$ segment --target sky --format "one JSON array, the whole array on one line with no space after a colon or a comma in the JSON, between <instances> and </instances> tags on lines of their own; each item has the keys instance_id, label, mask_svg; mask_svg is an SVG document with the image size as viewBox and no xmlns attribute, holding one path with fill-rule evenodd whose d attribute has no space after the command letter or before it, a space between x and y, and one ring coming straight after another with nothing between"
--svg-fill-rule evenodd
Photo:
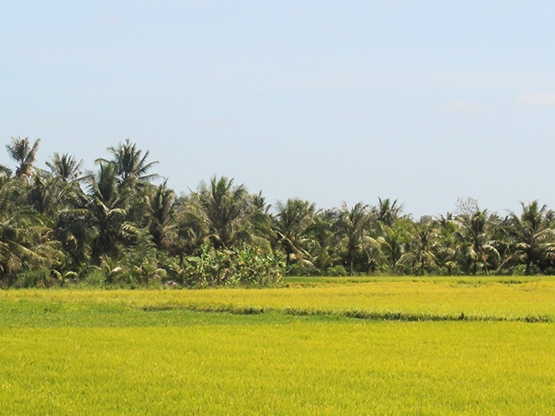
<instances>
[{"instance_id":1,"label":"sky","mask_svg":"<svg viewBox=\"0 0 555 416\"><path fill-rule=\"evenodd\" d=\"M395 199L414 217L454 212L458 198L476 198L480 207L504 215L535 199L555 210L555 24L555 1L471 0L270 0L0 1L0 143L10 144L11 137L42 138L36 165L43 168L54 152L68 153L84 161L85 168L95 170L94 159L110 157L106 149L128 138L158 162L155 170L179 193L196 189L200 181L209 181L214 175L230 177L253 193L261 191L270 204L296 197L315 203L318 208L330 208L362 202L376 206L379 197ZM0 164L15 166L5 151L0 151Z\"/></svg>"}]
</instances>

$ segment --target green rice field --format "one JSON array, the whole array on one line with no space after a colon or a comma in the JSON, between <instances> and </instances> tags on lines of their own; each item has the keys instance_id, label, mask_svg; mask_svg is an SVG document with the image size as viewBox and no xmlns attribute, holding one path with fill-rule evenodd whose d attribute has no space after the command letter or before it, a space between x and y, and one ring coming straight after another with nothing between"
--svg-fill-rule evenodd
<instances>
[{"instance_id":1,"label":"green rice field","mask_svg":"<svg viewBox=\"0 0 555 416\"><path fill-rule=\"evenodd\" d=\"M10 290L0 292L0 415L138 414L143 415L477 415L550 415L555 410L555 280L551 278L383 278L338 279L310 278L289 279L284 287L260 289L152 290Z\"/></svg>"}]
</instances>

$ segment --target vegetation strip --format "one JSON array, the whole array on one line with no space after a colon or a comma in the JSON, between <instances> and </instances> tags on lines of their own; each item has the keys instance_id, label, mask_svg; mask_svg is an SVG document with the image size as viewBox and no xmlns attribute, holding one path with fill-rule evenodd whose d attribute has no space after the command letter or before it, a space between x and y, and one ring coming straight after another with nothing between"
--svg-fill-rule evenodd
<instances>
[{"instance_id":1,"label":"vegetation strip","mask_svg":"<svg viewBox=\"0 0 555 416\"><path fill-rule=\"evenodd\" d=\"M151 181L162 178L152 171L157 162L149 160L149 151L144 152L128 139L108 148L109 158L96 158L96 171L81 172L81 161L71 155L54 153L43 170L35 165L40 139L32 142L27 138L14 137L6 147L15 167L0 166L0 288L58 287L151 288L196 288L216 286L237 287L280 286L283 276L410 275L555 275L555 212L535 201L522 205L522 211L502 216L482 208L471 198L460 200L453 213L415 218L403 211L403 205L395 200L378 198L378 204L373 206L360 202L352 206L317 209L314 203L297 198L269 203L261 193L250 193L244 184L236 184L232 178L214 176L207 182L201 182L196 190L179 196L162 181L155 185Z\"/></svg>"},{"instance_id":2,"label":"vegetation strip","mask_svg":"<svg viewBox=\"0 0 555 416\"><path fill-rule=\"evenodd\" d=\"M359 310L343 310L335 311L316 309L279 308L229 305L207 305L191 304L181 305L143 306L140 309L146 312L152 312L174 310L186 310L194 312L227 313L239 315L257 315L267 313L276 313L297 316L332 316L352 318L364 320L383 321L408 321L412 322L425 321L483 321L506 322L523 322L532 323L541 322L545 323L554 321L551 316L528 316L506 317L490 315L486 316L470 315L463 312L458 315L446 315L414 314L399 312L379 312Z\"/></svg>"},{"instance_id":3,"label":"vegetation strip","mask_svg":"<svg viewBox=\"0 0 555 416\"><path fill-rule=\"evenodd\" d=\"M58 315L90 312L111 314L135 310L146 312L150 311L181 310L219 312L248 315L275 313L284 315L345 317L372 320L430 321L435 320L542 322L555 322L555 279L546 277L520 280L493 278L418 278L375 277L368 281L344 282L337 278L301 278L287 282L289 287L252 289L240 288L190 290L124 290L108 291L86 290L16 290L0 291L0 313L5 316L29 311L45 320L50 313L53 319Z\"/></svg>"}]
</instances>

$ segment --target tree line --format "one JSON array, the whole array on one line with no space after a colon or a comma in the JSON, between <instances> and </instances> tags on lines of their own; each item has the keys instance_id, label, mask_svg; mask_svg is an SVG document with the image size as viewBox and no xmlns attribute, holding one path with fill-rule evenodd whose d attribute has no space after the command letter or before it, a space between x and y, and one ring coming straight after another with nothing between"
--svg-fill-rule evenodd
<instances>
[{"instance_id":1,"label":"tree line","mask_svg":"<svg viewBox=\"0 0 555 416\"><path fill-rule=\"evenodd\" d=\"M379 198L376 207L360 203L329 209L317 209L314 203L296 197L270 205L261 193L251 194L244 185L226 177L214 177L187 194L178 195L152 170L157 163L128 139L108 149L109 157L95 160L96 170L82 172L82 162L71 155L54 153L42 169L35 164L40 141L16 137L5 147L15 167L0 166L0 287L27 287L78 284L117 286L153 285L198 286L239 284L258 285L278 283L283 275L324 275L337 276L361 274L424 275L555 274L555 213L537 201L521 205L522 210L503 217L482 208L472 199L459 200L456 212L413 219L396 200Z\"/></svg>"}]
</instances>

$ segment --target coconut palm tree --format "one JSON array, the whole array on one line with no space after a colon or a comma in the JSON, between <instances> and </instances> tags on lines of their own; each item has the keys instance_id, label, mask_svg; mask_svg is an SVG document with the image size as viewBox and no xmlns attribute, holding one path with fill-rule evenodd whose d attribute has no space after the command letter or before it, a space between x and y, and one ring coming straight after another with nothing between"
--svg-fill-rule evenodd
<instances>
[{"instance_id":1,"label":"coconut palm tree","mask_svg":"<svg viewBox=\"0 0 555 416\"><path fill-rule=\"evenodd\" d=\"M122 183L125 183L131 180L135 180L141 183L149 182L159 177L159 175L148 173L158 161L146 162L151 152L147 151L143 154L142 150L137 149L137 145L126 138L125 142L120 142L117 147L109 147L108 150L113 156L112 161L116 167L116 173ZM101 158L96 163L106 163L108 160Z\"/></svg>"},{"instance_id":2,"label":"coconut palm tree","mask_svg":"<svg viewBox=\"0 0 555 416\"><path fill-rule=\"evenodd\" d=\"M436 222L429 217L423 216L417 223L413 223L413 230L409 233L411 240L410 250L399 259L398 265L407 266L411 269L413 273L423 275L428 270L435 268L437 265L437 258L434 251L436 247L438 236L436 229Z\"/></svg>"},{"instance_id":3,"label":"coconut palm tree","mask_svg":"<svg viewBox=\"0 0 555 416\"><path fill-rule=\"evenodd\" d=\"M23 187L21 181L13 179L6 175L0 175L0 213L6 213L10 214L20 210L28 208L28 196L29 188L25 182Z\"/></svg>"},{"instance_id":4,"label":"coconut palm tree","mask_svg":"<svg viewBox=\"0 0 555 416\"><path fill-rule=\"evenodd\" d=\"M66 253L67 265L70 269L76 271L80 269L90 261L91 247L94 240L98 235L98 230L95 228L91 213L88 208L79 208L77 204L75 207L69 207L61 210L57 213L56 220L53 230L53 237L60 242L62 250ZM87 204L79 204L83 207ZM86 197L80 198L85 199Z\"/></svg>"},{"instance_id":5,"label":"coconut palm tree","mask_svg":"<svg viewBox=\"0 0 555 416\"><path fill-rule=\"evenodd\" d=\"M488 258L493 257L498 261L500 256L490 235L491 217L487 210L480 210L479 208L472 212L459 215L454 221L457 226L456 236L459 243L458 248L463 257L469 261L471 265L471 273L476 276L478 263L481 263L484 272L489 276Z\"/></svg>"},{"instance_id":6,"label":"coconut palm tree","mask_svg":"<svg viewBox=\"0 0 555 416\"><path fill-rule=\"evenodd\" d=\"M370 233L372 217L370 214L369 206L360 202L350 208L344 202L338 213L338 221L336 225L337 232L341 239L341 246L346 255L346 261L349 275L352 276L354 271L354 260L356 255L361 252L365 252L369 254L370 249L379 250L381 245L369 235Z\"/></svg>"},{"instance_id":7,"label":"coconut palm tree","mask_svg":"<svg viewBox=\"0 0 555 416\"><path fill-rule=\"evenodd\" d=\"M305 259L309 255L304 246L307 239L307 232L311 226L315 225L315 205L299 199L288 199L286 203L278 201L276 205L276 212L273 217L273 226L278 242L284 250L286 255L286 270L290 271L292 256L294 256L299 260Z\"/></svg>"},{"instance_id":8,"label":"coconut palm tree","mask_svg":"<svg viewBox=\"0 0 555 416\"><path fill-rule=\"evenodd\" d=\"M52 218L56 217L57 212L64 208L70 192L75 189L71 184L54 177L47 172L43 171L37 171L33 178L27 194L28 204L39 213L47 215Z\"/></svg>"},{"instance_id":9,"label":"coconut palm tree","mask_svg":"<svg viewBox=\"0 0 555 416\"><path fill-rule=\"evenodd\" d=\"M202 182L197 193L199 202L208 228L209 238L212 242L215 248L231 248L233 245L250 239L248 218L249 210L249 195L246 188L243 184L239 185L234 185L234 180L225 177L217 178L215 175L210 181L209 186Z\"/></svg>"},{"instance_id":10,"label":"coconut palm tree","mask_svg":"<svg viewBox=\"0 0 555 416\"><path fill-rule=\"evenodd\" d=\"M12 173L11 169L3 165L0 165L0 176L7 177L11 177Z\"/></svg>"},{"instance_id":11,"label":"coconut palm tree","mask_svg":"<svg viewBox=\"0 0 555 416\"><path fill-rule=\"evenodd\" d=\"M341 241L341 237L336 231L335 227L338 221L339 211L335 209L328 209L326 210L319 210L315 212L314 219L314 224L309 226L306 231L306 244L302 243L309 255L311 264L322 273L326 273L326 269L332 268L342 264Z\"/></svg>"},{"instance_id":12,"label":"coconut palm tree","mask_svg":"<svg viewBox=\"0 0 555 416\"><path fill-rule=\"evenodd\" d=\"M271 242L274 238L274 233L273 228L272 217L270 213L271 204L267 203L261 191L256 194L251 194L248 196L246 221L250 236L248 239L249 243L261 251L268 253L272 253L272 246Z\"/></svg>"},{"instance_id":13,"label":"coconut palm tree","mask_svg":"<svg viewBox=\"0 0 555 416\"><path fill-rule=\"evenodd\" d=\"M511 243L512 254L510 254L503 264L518 262L525 265L525 275L532 274L534 267L540 268L542 263L555 257L555 251L554 230L552 227L555 217L555 213L544 205L540 206L537 200L535 200L527 205L521 202L522 212L519 216L512 211L509 216L510 223L509 236Z\"/></svg>"},{"instance_id":14,"label":"coconut palm tree","mask_svg":"<svg viewBox=\"0 0 555 416\"><path fill-rule=\"evenodd\" d=\"M95 236L92 242L92 254L94 259L98 262L103 255L107 255L113 258L117 256L120 251L120 243L127 238L131 237L135 232L133 224L127 223L126 220L127 213L124 196L118 192L117 183L117 175L118 169L115 163L101 162L99 170L96 175L89 175L86 182L88 188L84 202L84 206L89 212L88 221L95 231Z\"/></svg>"},{"instance_id":15,"label":"coconut palm tree","mask_svg":"<svg viewBox=\"0 0 555 416\"><path fill-rule=\"evenodd\" d=\"M455 222L455 218L452 213L448 212L444 215L440 215L437 219L437 229L438 241L435 250L436 257L438 266L445 272L450 275L456 273L459 269L459 263L457 257L457 253L459 249L460 240L457 234L459 230L459 226Z\"/></svg>"},{"instance_id":16,"label":"coconut palm tree","mask_svg":"<svg viewBox=\"0 0 555 416\"><path fill-rule=\"evenodd\" d=\"M208 227L198 193L193 193L190 195L181 197L176 200L175 207L175 218L177 237L171 249L172 254L178 256L182 262L186 255L194 255L196 256L201 254L201 247L207 244L209 240L208 236L209 232Z\"/></svg>"},{"instance_id":17,"label":"coconut palm tree","mask_svg":"<svg viewBox=\"0 0 555 416\"><path fill-rule=\"evenodd\" d=\"M31 144L28 137L23 138L17 137L12 137L12 143L7 145L6 148L10 157L18 163L18 165L15 171L15 176L18 178L25 176L29 177L31 175L39 147L40 139L35 140L35 143Z\"/></svg>"},{"instance_id":18,"label":"coconut palm tree","mask_svg":"<svg viewBox=\"0 0 555 416\"><path fill-rule=\"evenodd\" d=\"M4 212L0 214L0 281L4 281L8 285L12 285L18 273L23 271L43 268L48 269L55 267L62 262L62 254L58 247L58 243L50 238L51 229L46 218L33 211L25 210L18 210L11 214Z\"/></svg>"},{"instance_id":19,"label":"coconut palm tree","mask_svg":"<svg viewBox=\"0 0 555 416\"><path fill-rule=\"evenodd\" d=\"M46 164L49 168L54 176L66 182L71 182L79 180L81 175L80 169L82 164L82 160L78 161L72 156L68 155L67 153L59 155L56 151L51 159L51 160L46 162Z\"/></svg>"},{"instance_id":20,"label":"coconut palm tree","mask_svg":"<svg viewBox=\"0 0 555 416\"><path fill-rule=\"evenodd\" d=\"M403 205L398 204L397 200L392 201L388 198L384 199L378 198L379 202L379 206L372 209L376 216L379 223L388 227L392 227L394 223L400 216L403 210Z\"/></svg>"},{"instance_id":21,"label":"coconut palm tree","mask_svg":"<svg viewBox=\"0 0 555 416\"><path fill-rule=\"evenodd\" d=\"M404 218L397 221L390 227L383 224L381 226L381 235L376 239L380 244L382 253L385 261L384 265L389 272L398 273L398 263L402 256L409 251L412 237L410 233L410 229L413 223L407 218Z\"/></svg>"},{"instance_id":22,"label":"coconut palm tree","mask_svg":"<svg viewBox=\"0 0 555 416\"><path fill-rule=\"evenodd\" d=\"M149 230L155 245L160 249L166 249L172 244L176 237L175 228L176 223L174 218L175 192L167 187L167 181L164 181L161 185L151 190L149 197Z\"/></svg>"}]
</instances>

